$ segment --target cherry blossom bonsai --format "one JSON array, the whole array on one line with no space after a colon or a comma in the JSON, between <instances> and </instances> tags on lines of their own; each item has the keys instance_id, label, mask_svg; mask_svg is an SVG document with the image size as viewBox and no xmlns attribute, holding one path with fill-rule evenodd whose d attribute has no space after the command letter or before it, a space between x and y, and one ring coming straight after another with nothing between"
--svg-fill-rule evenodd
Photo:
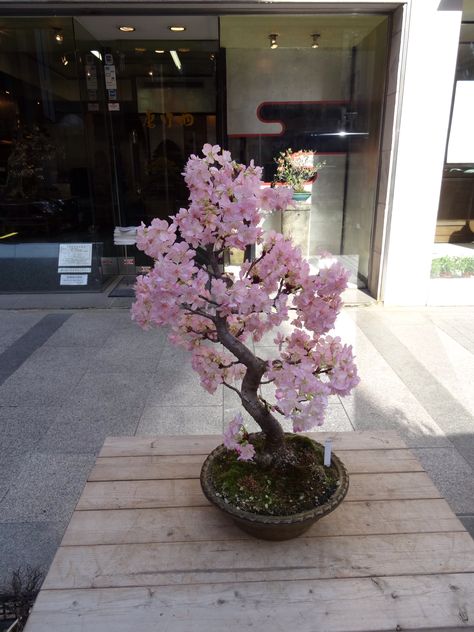
<instances>
[{"instance_id":1,"label":"cherry blossom bonsai","mask_svg":"<svg viewBox=\"0 0 474 632\"><path fill-rule=\"evenodd\" d=\"M347 283L348 273L338 262L313 274L308 263L290 240L275 232L265 234L260 224L264 213L284 209L289 205L293 191L288 187L266 188L261 181L262 170L251 161L248 166L236 163L228 151L206 143L203 148L203 157L190 156L183 175L190 192L190 208L183 208L169 221L154 219L149 227L142 225L138 232L137 246L156 261L148 275L137 277L135 302L132 308L132 318L143 328L166 325L170 327L170 341L191 351L193 367L199 375L202 386L211 394L222 384L237 393L243 407L261 429L262 433L252 435L246 432L240 412L233 418L224 434L225 453L233 476L239 467L247 468L240 472L247 483L233 482L240 507L249 507L244 496L253 497L260 484L255 478L255 470L260 469L268 479L288 473L301 480L302 465L308 463L307 455L301 457L301 444L289 441L277 416L291 420L295 434L322 425L329 395L347 395L359 381L350 346L329 335L342 304L341 295ZM229 248L243 249L256 243L262 253L252 261L244 262L238 274L227 273L222 265L224 252ZM275 359L263 360L252 349L252 342L257 342L275 330ZM261 395L261 385L269 383L275 386L275 401L268 401ZM290 323L293 331L285 335L277 329ZM281 512L270 498L270 513Z\"/></svg>"}]
</instances>

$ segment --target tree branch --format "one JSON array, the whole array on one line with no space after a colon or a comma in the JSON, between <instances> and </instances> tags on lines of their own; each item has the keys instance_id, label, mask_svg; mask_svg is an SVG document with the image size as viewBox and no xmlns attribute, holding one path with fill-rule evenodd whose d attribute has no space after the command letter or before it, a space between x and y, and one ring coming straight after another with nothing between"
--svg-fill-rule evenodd
<instances>
[{"instance_id":1,"label":"tree branch","mask_svg":"<svg viewBox=\"0 0 474 632\"><path fill-rule=\"evenodd\" d=\"M180 306L189 313L196 315L198 315L208 319L215 323L216 321L216 317L209 314L199 309L192 309L189 305L183 304Z\"/></svg>"}]
</instances>

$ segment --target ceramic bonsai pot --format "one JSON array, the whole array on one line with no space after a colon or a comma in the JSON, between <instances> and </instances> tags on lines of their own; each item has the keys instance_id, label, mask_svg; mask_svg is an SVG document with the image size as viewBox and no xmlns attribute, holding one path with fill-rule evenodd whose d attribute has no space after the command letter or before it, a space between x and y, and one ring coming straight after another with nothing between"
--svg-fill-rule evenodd
<instances>
[{"instance_id":1,"label":"ceramic bonsai pot","mask_svg":"<svg viewBox=\"0 0 474 632\"><path fill-rule=\"evenodd\" d=\"M227 451L224 445L220 445L208 456L203 465L200 478L201 486L206 497L210 502L229 516L240 529L257 538L268 540L285 540L294 538L299 536L309 529L314 523L334 510L342 501L346 495L349 487L349 476L343 463L333 452L330 464L337 470L339 483L333 494L325 503L303 512L291 515L281 515L283 516L257 514L242 510L226 502L217 494L213 484L211 472L213 460Z\"/></svg>"},{"instance_id":2,"label":"ceramic bonsai pot","mask_svg":"<svg viewBox=\"0 0 474 632\"><path fill-rule=\"evenodd\" d=\"M294 192L292 196L293 201L303 202L307 201L311 195L311 192L307 191L304 191L300 192Z\"/></svg>"}]
</instances>

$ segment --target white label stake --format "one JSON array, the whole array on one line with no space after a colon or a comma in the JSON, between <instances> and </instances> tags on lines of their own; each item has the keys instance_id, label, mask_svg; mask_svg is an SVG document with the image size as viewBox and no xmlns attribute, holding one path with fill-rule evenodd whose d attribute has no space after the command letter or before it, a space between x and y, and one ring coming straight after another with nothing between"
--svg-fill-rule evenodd
<instances>
[{"instance_id":1,"label":"white label stake","mask_svg":"<svg viewBox=\"0 0 474 632\"><path fill-rule=\"evenodd\" d=\"M329 467L331 463L332 441L331 437L325 440L324 449L324 465L325 467Z\"/></svg>"}]
</instances>

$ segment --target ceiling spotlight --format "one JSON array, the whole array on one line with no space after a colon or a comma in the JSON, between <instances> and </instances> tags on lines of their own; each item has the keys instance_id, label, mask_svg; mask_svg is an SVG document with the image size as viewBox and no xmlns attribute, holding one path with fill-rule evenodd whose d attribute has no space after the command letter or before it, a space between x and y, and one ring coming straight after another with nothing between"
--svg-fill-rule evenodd
<instances>
[{"instance_id":1,"label":"ceiling spotlight","mask_svg":"<svg viewBox=\"0 0 474 632\"><path fill-rule=\"evenodd\" d=\"M278 46L277 39L278 35L277 33L273 33L269 35L269 38L271 43L270 47L271 49L275 49L279 47Z\"/></svg>"},{"instance_id":2,"label":"ceiling spotlight","mask_svg":"<svg viewBox=\"0 0 474 632\"><path fill-rule=\"evenodd\" d=\"M148 71L148 75L151 77L153 77L153 70L149 70L151 71Z\"/></svg>"},{"instance_id":3,"label":"ceiling spotlight","mask_svg":"<svg viewBox=\"0 0 474 632\"><path fill-rule=\"evenodd\" d=\"M165 52L165 50L161 49L155 49L155 51L154 52L158 54L164 54Z\"/></svg>"},{"instance_id":4,"label":"ceiling spotlight","mask_svg":"<svg viewBox=\"0 0 474 632\"><path fill-rule=\"evenodd\" d=\"M66 55L63 55L61 58L61 63L65 66L67 66L69 63L69 61Z\"/></svg>"},{"instance_id":5,"label":"ceiling spotlight","mask_svg":"<svg viewBox=\"0 0 474 632\"><path fill-rule=\"evenodd\" d=\"M55 39L58 43L62 43L64 40L64 35L60 29L55 29Z\"/></svg>"},{"instance_id":6,"label":"ceiling spotlight","mask_svg":"<svg viewBox=\"0 0 474 632\"><path fill-rule=\"evenodd\" d=\"M125 32L130 33L128 32L133 32L136 30L135 27L128 25L122 25L117 27L121 32Z\"/></svg>"},{"instance_id":7,"label":"ceiling spotlight","mask_svg":"<svg viewBox=\"0 0 474 632\"><path fill-rule=\"evenodd\" d=\"M170 31L175 32L184 32L186 29L186 27L179 25L173 25L168 27Z\"/></svg>"},{"instance_id":8,"label":"ceiling spotlight","mask_svg":"<svg viewBox=\"0 0 474 632\"><path fill-rule=\"evenodd\" d=\"M318 33L313 33L312 36L313 43L312 44L312 48L314 49L319 48L319 42L320 34Z\"/></svg>"}]
</instances>

